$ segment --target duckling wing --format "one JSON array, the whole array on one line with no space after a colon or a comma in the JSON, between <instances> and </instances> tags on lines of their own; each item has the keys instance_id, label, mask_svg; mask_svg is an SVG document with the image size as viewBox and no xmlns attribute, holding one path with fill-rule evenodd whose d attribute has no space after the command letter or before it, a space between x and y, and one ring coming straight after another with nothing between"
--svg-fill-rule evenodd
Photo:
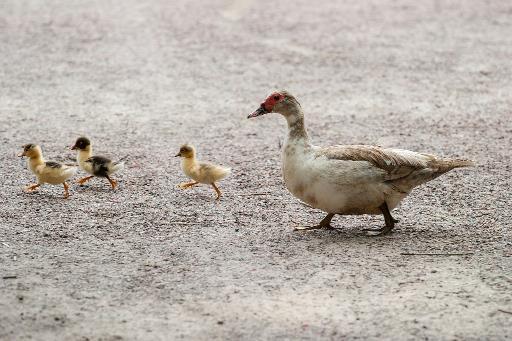
<instances>
[{"instance_id":1,"label":"duckling wing","mask_svg":"<svg viewBox=\"0 0 512 341\"><path fill-rule=\"evenodd\" d=\"M200 180L200 182L208 183L212 183L220 180L226 177L230 173L230 169L225 167L206 162L199 162L198 172Z\"/></svg>"},{"instance_id":2,"label":"duckling wing","mask_svg":"<svg viewBox=\"0 0 512 341\"><path fill-rule=\"evenodd\" d=\"M110 174L109 173L109 166L111 165L112 161L109 159L105 157L101 156L92 156L87 160L91 162L93 174L96 176L105 177Z\"/></svg>"},{"instance_id":3,"label":"duckling wing","mask_svg":"<svg viewBox=\"0 0 512 341\"><path fill-rule=\"evenodd\" d=\"M67 166L55 161L46 161L44 164L36 168L36 172L37 176L40 181L45 182L52 184L58 184L62 183L75 174L77 168Z\"/></svg>"},{"instance_id":4,"label":"duckling wing","mask_svg":"<svg viewBox=\"0 0 512 341\"><path fill-rule=\"evenodd\" d=\"M63 166L61 163L53 161L46 161L45 164L45 166L51 168L55 169L60 168Z\"/></svg>"},{"instance_id":5,"label":"duckling wing","mask_svg":"<svg viewBox=\"0 0 512 341\"><path fill-rule=\"evenodd\" d=\"M93 156L88 159L91 160L93 164L107 164L111 162L112 161L108 158L101 156Z\"/></svg>"}]
</instances>

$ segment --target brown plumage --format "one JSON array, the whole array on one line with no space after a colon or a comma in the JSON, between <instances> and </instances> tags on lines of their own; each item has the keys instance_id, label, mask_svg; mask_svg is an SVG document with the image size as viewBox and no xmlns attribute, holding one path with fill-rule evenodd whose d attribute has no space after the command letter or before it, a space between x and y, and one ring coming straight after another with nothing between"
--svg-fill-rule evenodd
<instances>
[{"instance_id":1,"label":"brown plumage","mask_svg":"<svg viewBox=\"0 0 512 341\"><path fill-rule=\"evenodd\" d=\"M391 174L401 173L405 169L409 170L429 168L440 175L455 168L474 166L474 161L463 159L443 159L431 154L421 153L416 153L425 157L425 159L411 158L396 151L406 152L408 151L393 149L385 149L377 146L365 145L347 145L345 146L333 146L320 148L317 152L318 156L325 156L329 159L360 161L367 161L377 167L386 171Z\"/></svg>"}]
</instances>

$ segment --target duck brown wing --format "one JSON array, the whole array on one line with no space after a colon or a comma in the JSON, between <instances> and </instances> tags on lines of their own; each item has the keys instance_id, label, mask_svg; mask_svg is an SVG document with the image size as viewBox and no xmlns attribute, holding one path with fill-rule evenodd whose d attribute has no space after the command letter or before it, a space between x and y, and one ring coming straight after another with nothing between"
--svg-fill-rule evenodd
<instances>
[{"instance_id":1,"label":"duck brown wing","mask_svg":"<svg viewBox=\"0 0 512 341\"><path fill-rule=\"evenodd\" d=\"M429 167L429 162L433 157L429 155L417 153L405 150L395 149L385 149L377 146L361 145L348 145L346 146L334 146L319 148L316 152L316 157L324 156L329 159L351 161L366 161L378 168L383 170L387 173L386 180L394 180L408 175L415 170L424 169Z\"/></svg>"},{"instance_id":2,"label":"duck brown wing","mask_svg":"<svg viewBox=\"0 0 512 341\"><path fill-rule=\"evenodd\" d=\"M53 169L61 168L62 166L62 164L57 162L51 161L47 161L46 163L45 161L45 166L49 167L50 168L55 168Z\"/></svg>"}]
</instances>

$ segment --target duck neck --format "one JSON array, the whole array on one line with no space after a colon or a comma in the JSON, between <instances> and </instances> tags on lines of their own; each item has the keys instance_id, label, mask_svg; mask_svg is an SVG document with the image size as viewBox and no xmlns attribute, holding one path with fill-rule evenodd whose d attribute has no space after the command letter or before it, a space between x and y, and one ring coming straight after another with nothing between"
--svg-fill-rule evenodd
<instances>
[{"instance_id":1,"label":"duck neck","mask_svg":"<svg viewBox=\"0 0 512 341\"><path fill-rule=\"evenodd\" d=\"M43 156L39 154L38 156L32 157L29 158L29 166L32 171L35 171L36 167L37 167L44 164L45 160L44 162Z\"/></svg>"},{"instance_id":2,"label":"duck neck","mask_svg":"<svg viewBox=\"0 0 512 341\"><path fill-rule=\"evenodd\" d=\"M193 168L196 164L197 162L195 157L184 157L182 160L182 164L184 169L189 169Z\"/></svg>"},{"instance_id":3,"label":"duck neck","mask_svg":"<svg viewBox=\"0 0 512 341\"><path fill-rule=\"evenodd\" d=\"M289 129L288 137L288 141L303 142L307 145L310 145L308 133L305 127L304 118L304 114L300 108L296 108L285 116L288 124L288 131Z\"/></svg>"},{"instance_id":4,"label":"duck neck","mask_svg":"<svg viewBox=\"0 0 512 341\"><path fill-rule=\"evenodd\" d=\"M78 163L84 162L92 156L92 148L90 147L84 150L79 150L77 155L77 159Z\"/></svg>"}]
</instances>

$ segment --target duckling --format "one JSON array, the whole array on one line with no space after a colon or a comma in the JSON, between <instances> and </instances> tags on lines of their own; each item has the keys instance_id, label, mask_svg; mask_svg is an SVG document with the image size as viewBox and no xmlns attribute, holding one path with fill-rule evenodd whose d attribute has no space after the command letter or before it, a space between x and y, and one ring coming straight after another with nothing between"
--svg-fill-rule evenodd
<instances>
[{"instance_id":1,"label":"duckling","mask_svg":"<svg viewBox=\"0 0 512 341\"><path fill-rule=\"evenodd\" d=\"M37 184L30 185L25 188L25 192L32 192L45 183L52 184L52 185L63 184L64 188L64 198L69 198L69 186L66 181L76 173L76 167L72 167L53 161L45 161L42 155L42 151L40 146L35 144L30 143L23 146L23 151L17 156L21 157L25 156L28 157L28 167L36 176L37 180Z\"/></svg>"},{"instance_id":2,"label":"duckling","mask_svg":"<svg viewBox=\"0 0 512 341\"><path fill-rule=\"evenodd\" d=\"M107 158L102 156L92 156L92 146L90 140L85 137L79 137L71 148L73 150L78 150L77 155L77 161L81 169L92 175L81 178L76 182L81 185L82 185L94 177L103 177L107 179L111 185L114 190L117 185L117 181L109 177L116 172L124 168L124 163L120 161L114 162Z\"/></svg>"},{"instance_id":3,"label":"duckling","mask_svg":"<svg viewBox=\"0 0 512 341\"><path fill-rule=\"evenodd\" d=\"M179 153L174 156L177 157L182 157L181 166L184 173L194 181L180 184L179 187L185 189L192 187L200 183L212 185L217 194L216 200L220 199L222 193L221 192L215 183L216 182L221 180L230 174L231 170L228 168L205 162L198 161L195 156L196 154L195 148L191 145L185 144L180 147Z\"/></svg>"},{"instance_id":4,"label":"duckling","mask_svg":"<svg viewBox=\"0 0 512 341\"><path fill-rule=\"evenodd\" d=\"M335 214L344 215L379 214L384 215L385 227L369 230L371 235L383 235L389 233L397 222L390 213L415 187L432 180L455 168L474 166L474 161L463 159L443 158L430 154L414 152L407 150L365 145L340 145L325 147L316 146L311 143L305 126L303 110L296 98L286 91L280 91L270 95L248 118L252 118L273 112L281 114L288 122L288 138L282 150L282 170L286 186L293 195L310 206L324 211L328 214L319 224L305 229L332 228L330 223Z\"/></svg>"}]
</instances>

